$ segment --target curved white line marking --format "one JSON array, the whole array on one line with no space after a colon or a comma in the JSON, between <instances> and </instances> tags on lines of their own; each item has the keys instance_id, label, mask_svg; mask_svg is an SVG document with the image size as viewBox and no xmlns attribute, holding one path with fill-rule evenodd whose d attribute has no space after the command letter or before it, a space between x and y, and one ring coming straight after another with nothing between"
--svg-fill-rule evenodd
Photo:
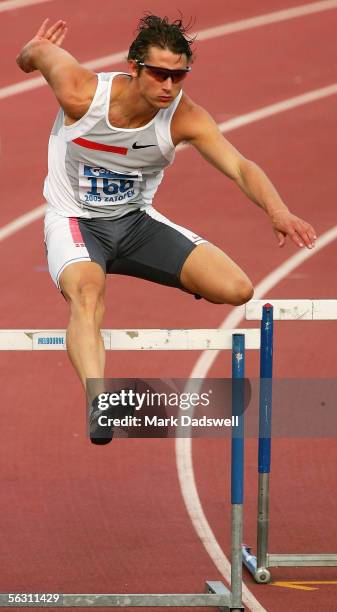
<instances>
[{"instance_id":1,"label":"curved white line marking","mask_svg":"<svg viewBox=\"0 0 337 612\"><path fill-rule=\"evenodd\" d=\"M298 6L283 10L269 13L206 29L197 33L198 40L201 41L210 39L275 23L320 12L337 8L337 0L322 0L320 1ZM42 86L48 84L41 76L0 88L0 99L8 97L28 91ZM110 55L88 61L82 64L86 68L94 70L125 61L129 51L125 50ZM42 2L48 0L35 0Z\"/></svg>"},{"instance_id":2,"label":"curved white line marking","mask_svg":"<svg viewBox=\"0 0 337 612\"><path fill-rule=\"evenodd\" d=\"M198 493L193 471L192 442L190 438L176 438L176 463L181 490L187 511L197 534L217 568L229 585L230 583L230 563L217 541L204 513ZM255 298L260 299L291 272L305 261L316 254L322 249L337 239L337 224L318 239L314 250L302 250L292 256L262 280L255 288ZM221 351L204 351L197 361L189 377L204 379ZM219 328L236 328L244 318L244 307L240 307L231 311ZM266 612L266 611L243 583L243 603L250 607L251 612ZM198 392L194 384L193 391Z\"/></svg>"}]
</instances>

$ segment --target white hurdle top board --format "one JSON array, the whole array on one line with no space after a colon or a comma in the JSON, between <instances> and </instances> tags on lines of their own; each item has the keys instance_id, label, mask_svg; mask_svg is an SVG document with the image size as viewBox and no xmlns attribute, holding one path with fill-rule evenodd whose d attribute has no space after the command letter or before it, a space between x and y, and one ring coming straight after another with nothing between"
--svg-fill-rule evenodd
<instances>
[{"instance_id":1,"label":"white hurdle top board","mask_svg":"<svg viewBox=\"0 0 337 612\"><path fill-rule=\"evenodd\" d=\"M232 349L232 336L237 333L245 335L245 349L260 349L260 329L134 329L130 330L120 329L111 329L101 331L106 350L215 350ZM0 330L0 350L66 350L66 330Z\"/></svg>"},{"instance_id":2,"label":"white hurdle top board","mask_svg":"<svg viewBox=\"0 0 337 612\"><path fill-rule=\"evenodd\" d=\"M273 316L274 320L337 320L337 299L313 300L306 299L278 300L267 299L261 300L252 300L246 304L245 310L246 312L246 320L262 320L262 309L264 305L268 303L273 306Z\"/></svg>"}]
</instances>

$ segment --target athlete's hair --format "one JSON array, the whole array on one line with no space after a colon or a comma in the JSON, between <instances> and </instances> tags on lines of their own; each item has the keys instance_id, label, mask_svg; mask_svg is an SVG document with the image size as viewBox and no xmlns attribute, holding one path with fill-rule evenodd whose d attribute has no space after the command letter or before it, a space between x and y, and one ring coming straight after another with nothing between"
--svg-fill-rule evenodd
<instances>
[{"instance_id":1,"label":"athlete's hair","mask_svg":"<svg viewBox=\"0 0 337 612\"><path fill-rule=\"evenodd\" d=\"M128 60L137 60L142 62L146 60L149 47L154 46L164 49L166 48L176 54L185 54L188 62L191 63L193 56L193 52L191 48L195 38L187 36L188 26L184 26L181 19L177 19L170 23L167 17L162 18L149 13L139 20L137 28L138 33L131 45L128 54Z\"/></svg>"}]
</instances>

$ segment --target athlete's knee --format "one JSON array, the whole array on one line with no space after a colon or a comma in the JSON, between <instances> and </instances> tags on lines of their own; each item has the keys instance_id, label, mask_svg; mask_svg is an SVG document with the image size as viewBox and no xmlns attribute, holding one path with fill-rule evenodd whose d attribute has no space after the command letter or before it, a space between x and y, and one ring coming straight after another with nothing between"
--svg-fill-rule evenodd
<instances>
[{"instance_id":1,"label":"athlete's knee","mask_svg":"<svg viewBox=\"0 0 337 612\"><path fill-rule=\"evenodd\" d=\"M232 292L232 299L231 304L237 306L242 305L246 303L251 300L254 294L254 289L251 283L248 278L244 278L246 279L241 279L236 282Z\"/></svg>"},{"instance_id":2,"label":"athlete's knee","mask_svg":"<svg viewBox=\"0 0 337 612\"><path fill-rule=\"evenodd\" d=\"M253 287L251 283L247 277L238 278L229 285L225 282L223 286L218 287L215 298L215 300L209 300L219 304L229 304L235 306L243 305L247 302L253 297L254 291Z\"/></svg>"},{"instance_id":3,"label":"athlete's knee","mask_svg":"<svg viewBox=\"0 0 337 612\"><path fill-rule=\"evenodd\" d=\"M105 310L104 299L104 288L98 283L91 281L82 281L69 291L66 298L70 305L72 315L78 317L89 319L96 319L97 317L102 318Z\"/></svg>"}]
</instances>

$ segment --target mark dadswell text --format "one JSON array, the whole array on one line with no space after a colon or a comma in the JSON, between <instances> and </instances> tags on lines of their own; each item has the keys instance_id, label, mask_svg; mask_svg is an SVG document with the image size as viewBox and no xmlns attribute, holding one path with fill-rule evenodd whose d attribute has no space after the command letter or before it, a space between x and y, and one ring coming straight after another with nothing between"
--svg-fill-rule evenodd
<instances>
[{"instance_id":1,"label":"mark dadswell text","mask_svg":"<svg viewBox=\"0 0 337 612\"><path fill-rule=\"evenodd\" d=\"M216 427L238 427L239 423L239 419L237 415L230 418L212 418L204 416L196 418L187 415L183 415L176 417L172 416L163 418L156 415L152 416L146 415L142 418L138 417L124 417L121 419L113 418L109 418L106 414L102 414L98 420L99 426L134 427Z\"/></svg>"},{"instance_id":2,"label":"mark dadswell text","mask_svg":"<svg viewBox=\"0 0 337 612\"><path fill-rule=\"evenodd\" d=\"M182 415L179 417L174 417L160 418L156 416L144 416L145 426L157 426L161 427L166 426L195 427L237 427L239 423L238 420L238 416L233 416L230 418L212 418L204 416L196 418L191 417L187 415Z\"/></svg>"}]
</instances>

